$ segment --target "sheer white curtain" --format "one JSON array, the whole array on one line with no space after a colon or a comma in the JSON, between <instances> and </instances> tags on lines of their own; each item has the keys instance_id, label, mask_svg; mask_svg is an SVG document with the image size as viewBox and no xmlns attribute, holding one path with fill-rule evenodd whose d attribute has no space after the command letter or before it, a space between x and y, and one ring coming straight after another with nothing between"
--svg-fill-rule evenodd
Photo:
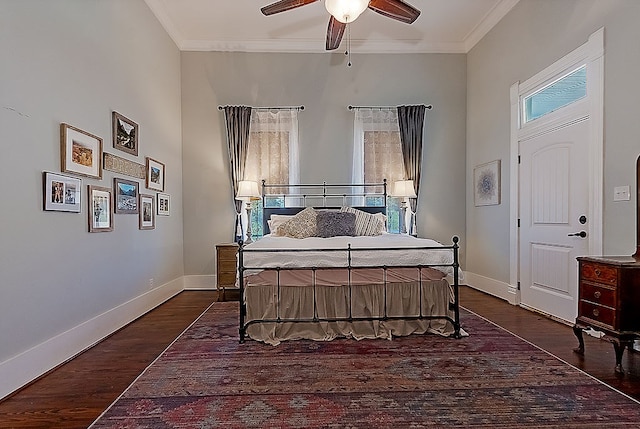
<instances>
[{"instance_id":1,"label":"sheer white curtain","mask_svg":"<svg viewBox=\"0 0 640 429\"><path fill-rule=\"evenodd\" d=\"M393 108L355 108L354 123L354 141L352 183L380 183L387 178L389 192L394 182L404 178L402 151L398 122L397 109ZM359 198L353 203L364 203L364 198ZM362 188L352 190L356 192L363 192Z\"/></svg>"},{"instance_id":2,"label":"sheer white curtain","mask_svg":"<svg viewBox=\"0 0 640 429\"><path fill-rule=\"evenodd\" d=\"M251 115L251 119L247 157L245 167L244 180L256 181L261 188L261 181L265 180L267 184L299 184L300 172L299 160L298 113L297 109L279 109L275 110L253 109ZM285 194L289 192L288 186L277 189L270 189L270 193ZM257 228L261 228L261 225L252 224L252 229L255 233Z\"/></svg>"}]
</instances>

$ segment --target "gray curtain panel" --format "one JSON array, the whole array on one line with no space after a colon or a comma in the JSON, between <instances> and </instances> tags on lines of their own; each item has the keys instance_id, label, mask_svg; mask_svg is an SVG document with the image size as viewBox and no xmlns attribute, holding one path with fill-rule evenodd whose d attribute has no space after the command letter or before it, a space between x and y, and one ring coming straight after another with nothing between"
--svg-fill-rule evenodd
<instances>
[{"instance_id":1,"label":"gray curtain panel","mask_svg":"<svg viewBox=\"0 0 640 429\"><path fill-rule=\"evenodd\" d=\"M422 150L424 121L426 109L426 105L405 106L397 106L398 120L403 157L405 176L406 180L413 180L415 194L419 196L419 190L421 171ZM411 212L416 213L417 203L417 198L410 198L409 200ZM413 230L413 216L412 218L410 232Z\"/></svg>"},{"instance_id":2,"label":"gray curtain panel","mask_svg":"<svg viewBox=\"0 0 640 429\"><path fill-rule=\"evenodd\" d=\"M233 196L236 212L234 234L236 242L242 240L242 234L237 235L238 227L241 227L240 216L243 202L235 199L238 189L238 183L244 179L245 165L248 146L251 115L252 108L247 106L225 106L224 110L226 122L229 158Z\"/></svg>"}]
</instances>

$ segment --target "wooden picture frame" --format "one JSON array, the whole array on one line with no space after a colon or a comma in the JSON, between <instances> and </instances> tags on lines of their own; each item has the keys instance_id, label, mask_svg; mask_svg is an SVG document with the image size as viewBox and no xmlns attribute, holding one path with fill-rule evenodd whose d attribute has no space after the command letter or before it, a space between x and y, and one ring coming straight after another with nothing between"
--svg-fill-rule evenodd
<instances>
[{"instance_id":1,"label":"wooden picture frame","mask_svg":"<svg viewBox=\"0 0 640 429\"><path fill-rule=\"evenodd\" d=\"M170 194L158 193L157 196L157 215L162 216L170 216Z\"/></svg>"},{"instance_id":2,"label":"wooden picture frame","mask_svg":"<svg viewBox=\"0 0 640 429\"><path fill-rule=\"evenodd\" d=\"M155 228L155 210L154 212L155 198L151 195L139 194L139 229L144 230L150 230Z\"/></svg>"},{"instance_id":3,"label":"wooden picture frame","mask_svg":"<svg viewBox=\"0 0 640 429\"><path fill-rule=\"evenodd\" d=\"M138 200L139 186L138 182L127 180L120 178L114 178L114 210L116 214L138 214Z\"/></svg>"},{"instance_id":4,"label":"wooden picture frame","mask_svg":"<svg viewBox=\"0 0 640 429\"><path fill-rule=\"evenodd\" d=\"M138 124L117 112L113 111L112 114L112 130L113 146L114 148L136 156L138 155Z\"/></svg>"},{"instance_id":5,"label":"wooden picture frame","mask_svg":"<svg viewBox=\"0 0 640 429\"><path fill-rule=\"evenodd\" d=\"M51 172L43 171L43 211L53 211L81 213L81 191L82 183L81 179Z\"/></svg>"},{"instance_id":6,"label":"wooden picture frame","mask_svg":"<svg viewBox=\"0 0 640 429\"><path fill-rule=\"evenodd\" d=\"M64 172L98 179L102 179L102 158L103 140L99 137L65 123L62 123L60 127L61 139L61 171Z\"/></svg>"},{"instance_id":7,"label":"wooden picture frame","mask_svg":"<svg viewBox=\"0 0 640 429\"><path fill-rule=\"evenodd\" d=\"M157 191L162 192L164 191L165 173L165 165L158 161L149 157L146 157L146 188Z\"/></svg>"},{"instance_id":8,"label":"wooden picture frame","mask_svg":"<svg viewBox=\"0 0 640 429\"><path fill-rule=\"evenodd\" d=\"M500 204L501 192L501 160L496 160L478 166L474 168L474 200L475 206L495 205Z\"/></svg>"},{"instance_id":9,"label":"wooden picture frame","mask_svg":"<svg viewBox=\"0 0 640 429\"><path fill-rule=\"evenodd\" d=\"M113 205L112 190L109 188L91 185L88 185L88 216L89 232L109 232L113 230Z\"/></svg>"}]
</instances>

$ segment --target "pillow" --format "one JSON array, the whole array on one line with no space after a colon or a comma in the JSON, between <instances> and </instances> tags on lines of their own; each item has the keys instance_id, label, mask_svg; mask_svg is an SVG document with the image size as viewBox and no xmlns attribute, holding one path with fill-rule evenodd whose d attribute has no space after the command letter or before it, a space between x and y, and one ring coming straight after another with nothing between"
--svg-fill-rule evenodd
<instances>
[{"instance_id":1,"label":"pillow","mask_svg":"<svg viewBox=\"0 0 640 429\"><path fill-rule=\"evenodd\" d=\"M293 218L295 216L293 215L284 215L272 214L267 222L269 228L269 232L273 235L278 235L277 232L278 227L288 220Z\"/></svg>"},{"instance_id":2,"label":"pillow","mask_svg":"<svg viewBox=\"0 0 640 429\"><path fill-rule=\"evenodd\" d=\"M355 213L355 218L356 236L370 236L381 235L385 229L384 222L377 214L372 214L350 207L342 207L341 212Z\"/></svg>"},{"instance_id":3,"label":"pillow","mask_svg":"<svg viewBox=\"0 0 640 429\"><path fill-rule=\"evenodd\" d=\"M277 228L277 235L285 236L295 238L304 238L316 236L317 229L316 224L316 212L312 207L308 207L298 213L290 219L286 221Z\"/></svg>"},{"instance_id":4,"label":"pillow","mask_svg":"<svg viewBox=\"0 0 640 429\"><path fill-rule=\"evenodd\" d=\"M317 236L325 238L337 236L355 236L355 221L356 217L354 213L331 211L321 211L317 213Z\"/></svg>"}]
</instances>

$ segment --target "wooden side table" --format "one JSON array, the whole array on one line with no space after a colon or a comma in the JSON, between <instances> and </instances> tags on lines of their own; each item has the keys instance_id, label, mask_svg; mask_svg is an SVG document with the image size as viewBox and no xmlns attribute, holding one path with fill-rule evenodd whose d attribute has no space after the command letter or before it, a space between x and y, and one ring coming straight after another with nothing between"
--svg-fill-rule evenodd
<instances>
[{"instance_id":1,"label":"wooden side table","mask_svg":"<svg viewBox=\"0 0 640 429\"><path fill-rule=\"evenodd\" d=\"M220 289L222 289L222 300L225 301L225 289L228 287L235 289L237 273L237 264L236 257L239 247L237 243L224 243L216 245L216 287L219 296Z\"/></svg>"},{"instance_id":2,"label":"wooden side table","mask_svg":"<svg viewBox=\"0 0 640 429\"><path fill-rule=\"evenodd\" d=\"M578 257L579 269L579 296L578 315L574 328L574 332L579 342L579 347L573 351L584 355L584 343L582 335L582 330L589 327L604 332L606 339L613 343L616 359L615 371L619 373L623 372L621 360L625 349L633 350L633 341L640 337L640 318L637 313L640 306L640 262L633 257L617 256L602 257Z\"/></svg>"}]
</instances>

